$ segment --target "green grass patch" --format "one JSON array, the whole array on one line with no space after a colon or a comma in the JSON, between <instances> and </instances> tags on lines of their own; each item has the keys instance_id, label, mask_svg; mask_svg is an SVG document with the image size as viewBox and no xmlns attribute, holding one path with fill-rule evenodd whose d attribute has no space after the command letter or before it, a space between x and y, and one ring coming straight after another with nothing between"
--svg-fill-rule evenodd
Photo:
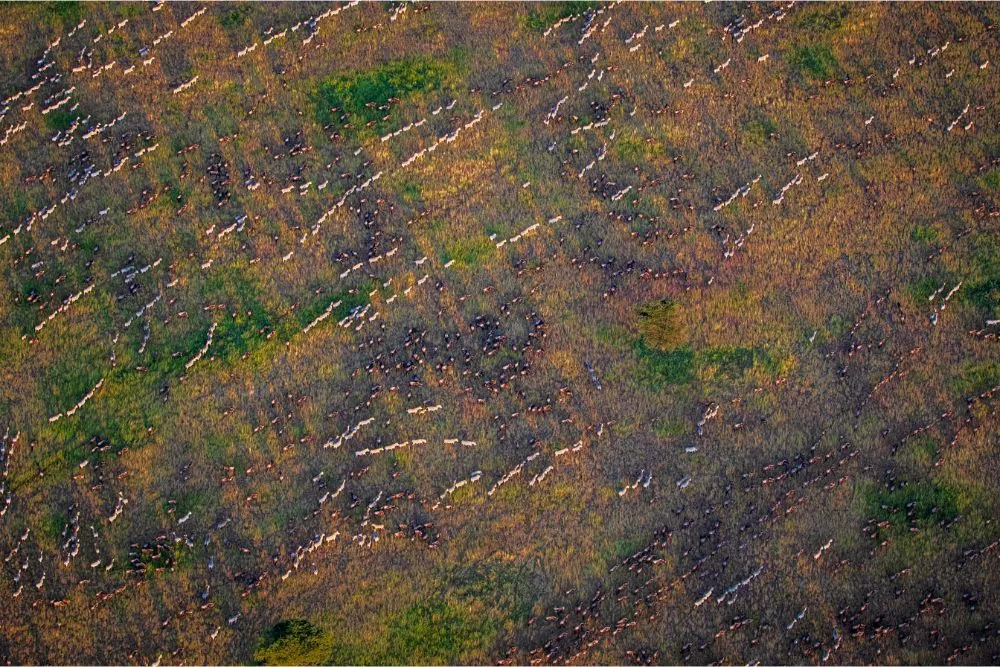
<instances>
[{"instance_id":1,"label":"green grass patch","mask_svg":"<svg viewBox=\"0 0 1000 667\"><path fill-rule=\"evenodd\" d=\"M938 454L938 443L934 438L929 435L924 435L906 444L906 449L913 461L922 466L928 466L934 462Z\"/></svg>"},{"instance_id":2,"label":"green grass patch","mask_svg":"<svg viewBox=\"0 0 1000 667\"><path fill-rule=\"evenodd\" d=\"M778 131L778 127L775 121L768 116L762 113L757 113L744 123L744 136L751 144L758 145L762 145L770 136Z\"/></svg>"},{"instance_id":3,"label":"green grass patch","mask_svg":"<svg viewBox=\"0 0 1000 667\"><path fill-rule=\"evenodd\" d=\"M911 239L915 242L925 244L933 243L939 236L937 230L930 226L925 224L916 224L911 231Z\"/></svg>"},{"instance_id":4,"label":"green grass patch","mask_svg":"<svg viewBox=\"0 0 1000 667\"><path fill-rule=\"evenodd\" d=\"M336 636L334 648L327 657L328 664L482 664L497 647L500 636L508 634L525 623L537 599L537 586L528 568L500 562L480 562L456 568L445 575L439 591L411 604L400 611L366 624L372 628L372 635L354 632L346 633Z\"/></svg>"},{"instance_id":5,"label":"green grass patch","mask_svg":"<svg viewBox=\"0 0 1000 667\"><path fill-rule=\"evenodd\" d=\"M650 143L645 139L637 135L634 130L626 129L614 143L611 149L614 156L621 162L628 164L638 163L658 156L663 153L662 143Z\"/></svg>"},{"instance_id":6,"label":"green grass patch","mask_svg":"<svg viewBox=\"0 0 1000 667\"><path fill-rule=\"evenodd\" d=\"M494 244L485 238L477 239L466 238L453 240L447 243L441 257L442 262L455 261L456 265L466 267L478 266L494 249Z\"/></svg>"},{"instance_id":7,"label":"green grass patch","mask_svg":"<svg viewBox=\"0 0 1000 667\"><path fill-rule=\"evenodd\" d=\"M260 330L270 330L274 325L274 320L267 312L262 300L261 289L251 277L241 270L233 268L215 275L206 282L203 291L214 302L226 304L225 315L218 322L208 354L229 361L233 361L251 350L265 339L266 333L262 335Z\"/></svg>"},{"instance_id":8,"label":"green grass patch","mask_svg":"<svg viewBox=\"0 0 1000 667\"><path fill-rule=\"evenodd\" d=\"M770 376L776 375L780 367L780 360L762 348L731 346L718 346L696 351L686 345L667 350L651 348L641 336L633 342L633 351L638 357L644 368L644 379L651 382L655 387L685 385L700 377L706 380L718 378L732 379L738 378L751 369L757 369Z\"/></svg>"},{"instance_id":9,"label":"green grass patch","mask_svg":"<svg viewBox=\"0 0 1000 667\"><path fill-rule=\"evenodd\" d=\"M970 303L985 313L988 318L1000 317L1000 272L997 275L972 283L962 293L964 300Z\"/></svg>"},{"instance_id":10,"label":"green grass patch","mask_svg":"<svg viewBox=\"0 0 1000 667\"><path fill-rule=\"evenodd\" d=\"M611 565L619 563L624 559L639 551L646 543L642 537L633 537L629 538L616 539L610 547L602 550L603 561Z\"/></svg>"},{"instance_id":11,"label":"green grass patch","mask_svg":"<svg viewBox=\"0 0 1000 667\"><path fill-rule=\"evenodd\" d=\"M838 67L838 62L830 47L822 44L812 44L794 47L788 57L788 61L791 67L800 74L809 78L817 80L827 79L833 76Z\"/></svg>"},{"instance_id":12,"label":"green grass patch","mask_svg":"<svg viewBox=\"0 0 1000 667\"><path fill-rule=\"evenodd\" d=\"M65 23L74 23L80 20L84 12L84 3L73 0L66 0L64 1L54 1L45 3L45 10L48 14L61 20Z\"/></svg>"},{"instance_id":13,"label":"green grass patch","mask_svg":"<svg viewBox=\"0 0 1000 667\"><path fill-rule=\"evenodd\" d=\"M243 25L251 14L253 10L251 3L238 3L219 15L219 22L222 28L229 30L235 29Z\"/></svg>"},{"instance_id":14,"label":"green grass patch","mask_svg":"<svg viewBox=\"0 0 1000 667\"><path fill-rule=\"evenodd\" d=\"M802 16L797 20L798 25L813 32L822 33L834 31L842 27L844 20L850 12L850 7L844 4L831 6L830 5L812 5L819 11L813 11Z\"/></svg>"},{"instance_id":15,"label":"green grass patch","mask_svg":"<svg viewBox=\"0 0 1000 667\"><path fill-rule=\"evenodd\" d=\"M697 352L697 362L702 372L712 376L720 374L731 377L738 377L750 369L757 367L767 374L772 375L776 374L778 369L778 360L768 352L760 348L756 348L733 346L716 346Z\"/></svg>"},{"instance_id":16,"label":"green grass patch","mask_svg":"<svg viewBox=\"0 0 1000 667\"><path fill-rule=\"evenodd\" d=\"M333 309L329 319L335 322L348 315L353 309L367 305L370 301L370 293L373 287L366 283L352 292L343 291L334 295L318 299L308 306L297 311L297 321L300 328L305 327L323 313L330 304L340 300L341 304Z\"/></svg>"},{"instance_id":17,"label":"green grass patch","mask_svg":"<svg viewBox=\"0 0 1000 667\"><path fill-rule=\"evenodd\" d=\"M185 516L189 512L196 514L203 509L208 499L208 494L202 490L192 490L182 493L174 505L174 516L177 518Z\"/></svg>"},{"instance_id":18,"label":"green grass patch","mask_svg":"<svg viewBox=\"0 0 1000 667\"><path fill-rule=\"evenodd\" d=\"M995 193L1000 189L1000 169L993 169L983 176L979 177L978 181L983 188Z\"/></svg>"},{"instance_id":19,"label":"green grass patch","mask_svg":"<svg viewBox=\"0 0 1000 667\"><path fill-rule=\"evenodd\" d=\"M43 387L45 391L44 405L50 416L73 407L87 392L91 390L101 377L100 370L104 355L102 350L97 345L89 345L81 349L70 349L68 354L58 357L51 366L45 370Z\"/></svg>"},{"instance_id":20,"label":"green grass patch","mask_svg":"<svg viewBox=\"0 0 1000 667\"><path fill-rule=\"evenodd\" d=\"M985 362L974 362L966 363L957 374L948 381L952 390L959 394L966 396L980 392L1000 384L1000 361L989 361Z\"/></svg>"},{"instance_id":21,"label":"green grass patch","mask_svg":"<svg viewBox=\"0 0 1000 667\"><path fill-rule=\"evenodd\" d=\"M64 514L55 510L49 510L44 515L41 521L41 534L49 542L54 545L56 539L61 537L63 528L68 524L68 517Z\"/></svg>"},{"instance_id":22,"label":"green grass patch","mask_svg":"<svg viewBox=\"0 0 1000 667\"><path fill-rule=\"evenodd\" d=\"M567 0L569 1L557 2L538 3L523 17L523 26L527 29L541 33L558 20L575 15L580 14L589 9L599 9L599 3L582 0Z\"/></svg>"},{"instance_id":23,"label":"green grass patch","mask_svg":"<svg viewBox=\"0 0 1000 667\"><path fill-rule=\"evenodd\" d=\"M45 124L48 129L55 131L63 131L69 128L76 119L82 115L76 111L70 111L66 109L58 109L47 114L45 118Z\"/></svg>"},{"instance_id":24,"label":"green grass patch","mask_svg":"<svg viewBox=\"0 0 1000 667\"><path fill-rule=\"evenodd\" d=\"M4 227L16 226L16 222L27 215L31 208L31 204L26 193L21 189L15 189L4 194L10 199L5 199L3 203L2 208L5 218Z\"/></svg>"},{"instance_id":25,"label":"green grass patch","mask_svg":"<svg viewBox=\"0 0 1000 667\"><path fill-rule=\"evenodd\" d=\"M343 642L335 645L327 660L329 664L389 665L402 664L458 664L463 662L463 656L488 642L494 634L493 623L486 614L474 615L457 605L439 597L414 604L389 621L388 625L382 628L380 637L366 642L363 637L340 638Z\"/></svg>"},{"instance_id":26,"label":"green grass patch","mask_svg":"<svg viewBox=\"0 0 1000 667\"><path fill-rule=\"evenodd\" d=\"M660 438L665 439L682 436L688 433L690 429L689 425L683 422L669 419L660 419L653 423L653 432Z\"/></svg>"},{"instance_id":27,"label":"green grass patch","mask_svg":"<svg viewBox=\"0 0 1000 667\"><path fill-rule=\"evenodd\" d=\"M414 205L422 201L423 197L423 193L421 185L416 179L402 179L395 190L405 204Z\"/></svg>"},{"instance_id":28,"label":"green grass patch","mask_svg":"<svg viewBox=\"0 0 1000 667\"><path fill-rule=\"evenodd\" d=\"M923 304L927 302L930 296L942 286L943 282L941 279L934 276L926 276L909 285L908 292L915 305Z\"/></svg>"},{"instance_id":29,"label":"green grass patch","mask_svg":"<svg viewBox=\"0 0 1000 667\"><path fill-rule=\"evenodd\" d=\"M333 649L333 642L330 633L321 629L304 619L288 619L276 624L265 633L253 655L254 663L262 665L315 665L326 664Z\"/></svg>"},{"instance_id":30,"label":"green grass patch","mask_svg":"<svg viewBox=\"0 0 1000 667\"><path fill-rule=\"evenodd\" d=\"M224 103L209 104L204 107L204 111L208 127L211 127L216 136L230 136L238 130L239 126L232 108L228 105Z\"/></svg>"},{"instance_id":31,"label":"green grass patch","mask_svg":"<svg viewBox=\"0 0 1000 667\"><path fill-rule=\"evenodd\" d=\"M387 116L391 116L391 109L386 108L391 98L401 99L442 89L455 85L459 82L462 59L460 51L452 51L446 58L418 56L392 61L371 69L353 72L332 77L321 81L311 95L312 101L316 108L316 118L322 124L338 122L341 114L345 113L356 132L366 124L374 121L377 132L382 132L388 125Z\"/></svg>"},{"instance_id":32,"label":"green grass patch","mask_svg":"<svg viewBox=\"0 0 1000 667\"><path fill-rule=\"evenodd\" d=\"M594 336L598 341L612 346L617 348L627 346L629 339L629 335L626 329L617 325L602 323L595 328Z\"/></svg>"},{"instance_id":33,"label":"green grass patch","mask_svg":"<svg viewBox=\"0 0 1000 667\"><path fill-rule=\"evenodd\" d=\"M530 573L525 567L502 563L491 563L487 562L459 568L449 576L448 587L456 592L458 597L468 602L484 604L490 608L499 612L501 616L517 623L527 621L536 598Z\"/></svg>"},{"instance_id":34,"label":"green grass patch","mask_svg":"<svg viewBox=\"0 0 1000 667\"><path fill-rule=\"evenodd\" d=\"M880 521L888 521L894 528L907 530L911 527L927 528L937 524L946 522L958 516L959 510L960 494L957 489L933 481L931 482L915 482L890 492L884 489L873 486L864 490L863 497L869 514Z\"/></svg>"},{"instance_id":35,"label":"green grass patch","mask_svg":"<svg viewBox=\"0 0 1000 667\"><path fill-rule=\"evenodd\" d=\"M695 353L687 346L668 351L650 348L641 337L633 343L633 350L643 364L646 377L655 386L685 385L693 381L695 377Z\"/></svg>"},{"instance_id":36,"label":"green grass patch","mask_svg":"<svg viewBox=\"0 0 1000 667\"><path fill-rule=\"evenodd\" d=\"M145 565L144 572L147 579L156 576L164 571L173 571L177 569L189 567L193 562L191 550L183 542L161 543L161 548L153 551L140 553L140 561Z\"/></svg>"}]
</instances>

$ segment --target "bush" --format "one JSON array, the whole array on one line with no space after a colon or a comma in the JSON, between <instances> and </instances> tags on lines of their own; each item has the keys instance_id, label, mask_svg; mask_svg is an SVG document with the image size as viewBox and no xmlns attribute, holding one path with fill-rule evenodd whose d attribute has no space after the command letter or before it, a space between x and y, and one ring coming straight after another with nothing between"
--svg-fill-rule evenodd
<instances>
[{"instance_id":1,"label":"bush","mask_svg":"<svg viewBox=\"0 0 1000 667\"><path fill-rule=\"evenodd\" d=\"M243 25L253 9L250 3L238 4L233 8L226 11L220 15L219 20L220 25L226 29L232 29Z\"/></svg>"},{"instance_id":2,"label":"bush","mask_svg":"<svg viewBox=\"0 0 1000 667\"><path fill-rule=\"evenodd\" d=\"M258 664L271 665L306 665L327 663L332 650L332 641L330 635L305 619L292 619L279 622L266 633L254 654L254 659Z\"/></svg>"}]
</instances>

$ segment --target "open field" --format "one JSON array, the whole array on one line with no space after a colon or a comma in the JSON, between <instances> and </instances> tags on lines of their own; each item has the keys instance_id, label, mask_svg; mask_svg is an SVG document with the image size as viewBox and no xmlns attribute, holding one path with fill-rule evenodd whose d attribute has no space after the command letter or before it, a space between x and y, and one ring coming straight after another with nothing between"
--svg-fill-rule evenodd
<instances>
[{"instance_id":1,"label":"open field","mask_svg":"<svg viewBox=\"0 0 1000 667\"><path fill-rule=\"evenodd\" d=\"M1000 662L1000 91L997 4L861 4L356 3L3 4L0 12L0 662L11 664L566 664L995 664Z\"/></svg>"}]
</instances>

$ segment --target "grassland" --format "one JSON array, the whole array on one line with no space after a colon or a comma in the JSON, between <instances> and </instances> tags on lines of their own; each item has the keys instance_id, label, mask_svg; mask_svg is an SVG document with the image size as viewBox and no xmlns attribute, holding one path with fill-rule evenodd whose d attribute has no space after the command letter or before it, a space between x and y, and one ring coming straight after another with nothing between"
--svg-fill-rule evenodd
<instances>
[{"instance_id":1,"label":"grassland","mask_svg":"<svg viewBox=\"0 0 1000 667\"><path fill-rule=\"evenodd\" d=\"M0 659L13 664L996 664L1000 659L998 404L1000 397L1000 193L996 5L984 4L391 3L14 3L3 5L0 28L0 586Z\"/></svg>"}]
</instances>

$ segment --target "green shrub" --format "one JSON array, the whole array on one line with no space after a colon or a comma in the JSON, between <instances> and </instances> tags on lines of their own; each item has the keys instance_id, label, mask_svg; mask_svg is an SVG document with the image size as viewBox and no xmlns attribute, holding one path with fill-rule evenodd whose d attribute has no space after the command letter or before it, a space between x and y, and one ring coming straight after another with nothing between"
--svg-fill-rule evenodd
<instances>
[{"instance_id":1,"label":"green shrub","mask_svg":"<svg viewBox=\"0 0 1000 667\"><path fill-rule=\"evenodd\" d=\"M272 627L263 637L253 656L255 663L266 665L304 665L327 664L332 650L332 640L329 634L304 619L292 619L281 621Z\"/></svg>"},{"instance_id":2,"label":"green shrub","mask_svg":"<svg viewBox=\"0 0 1000 667\"><path fill-rule=\"evenodd\" d=\"M228 30L236 28L243 25L246 21L247 17L252 13L253 9L251 3L241 3L222 13L219 17L219 22L222 27Z\"/></svg>"}]
</instances>

